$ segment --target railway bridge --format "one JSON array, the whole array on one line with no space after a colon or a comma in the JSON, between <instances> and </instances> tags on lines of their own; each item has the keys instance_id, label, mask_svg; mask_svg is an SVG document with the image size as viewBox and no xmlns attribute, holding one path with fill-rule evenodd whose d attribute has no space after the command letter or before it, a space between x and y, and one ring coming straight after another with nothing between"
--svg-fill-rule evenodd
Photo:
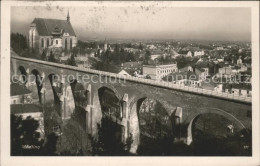
<instances>
[{"instance_id":1,"label":"railway bridge","mask_svg":"<svg viewBox=\"0 0 260 166\"><path fill-rule=\"evenodd\" d=\"M231 94L220 92L211 91L203 89L177 85L172 83L158 81L127 76L122 76L117 74L84 68L80 68L61 64L26 58L11 55L11 71L13 76L18 74L24 81L26 85L32 83L25 77L30 75L35 76L34 82L37 88L40 103L44 104L51 103L57 103L60 107L60 114L63 120L69 119L75 110L75 107L79 107L83 113L84 124L86 132L93 135L97 134L97 127L103 117L107 116L120 126L121 140L124 142L131 135L133 142L131 146L131 151L135 153L141 141L140 136L144 131L142 118L143 112L141 106L144 101L151 99L158 102L165 111L163 118L159 123L164 123L160 126L169 126L169 131L176 135L178 133L175 139L179 140L188 145L192 143L193 139L193 126L195 122L201 115L208 114L216 114L222 116L231 122L237 130L251 129L252 125L252 119L248 114L252 109L252 105L251 98L238 96Z\"/></svg>"}]
</instances>

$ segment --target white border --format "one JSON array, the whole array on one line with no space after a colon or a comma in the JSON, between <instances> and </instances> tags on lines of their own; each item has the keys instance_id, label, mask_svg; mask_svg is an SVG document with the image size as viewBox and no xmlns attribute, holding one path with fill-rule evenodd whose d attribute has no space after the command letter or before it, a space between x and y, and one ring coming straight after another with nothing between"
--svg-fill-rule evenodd
<instances>
[{"instance_id":1,"label":"white border","mask_svg":"<svg viewBox=\"0 0 260 166\"><path fill-rule=\"evenodd\" d=\"M180 1L168 2L139 2L133 1L113 2L109 1L105 2L97 2L93 1L89 2L75 1L61 1L37 2L27 1L29 2L21 1L5 1L1 3L1 56L1 100L1 126L1 164L5 166L9 165L13 166L18 165L44 165L42 166L51 165L60 165L64 166L77 165L103 165L107 166L112 165L120 165L124 164L139 165L147 165L151 166L156 165L224 165L233 166L258 165L260 164L259 157L259 89L259 2L255 1L230 1L220 2L214 1L210 2L198 1L186 2ZM149 6L154 5L160 7L250 7L252 15L252 59L253 75L252 79L253 85L253 106L252 104L253 122L252 126L253 134L253 157L175 157L177 156L169 157L86 157L10 157L10 102L9 98L10 90L10 23L10 6L44 6L48 5L55 6L57 5L62 6L96 6L98 5L119 7L134 6L139 7L140 5L149 7Z\"/></svg>"}]
</instances>

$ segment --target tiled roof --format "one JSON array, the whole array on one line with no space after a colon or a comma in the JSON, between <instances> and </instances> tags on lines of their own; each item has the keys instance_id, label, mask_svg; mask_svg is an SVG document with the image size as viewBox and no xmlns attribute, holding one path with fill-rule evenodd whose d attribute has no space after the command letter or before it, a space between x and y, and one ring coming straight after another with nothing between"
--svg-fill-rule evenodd
<instances>
[{"instance_id":1,"label":"tiled roof","mask_svg":"<svg viewBox=\"0 0 260 166\"><path fill-rule=\"evenodd\" d=\"M11 96L14 96L27 94L32 93L29 89L27 89L25 85L17 83L12 83L11 86Z\"/></svg>"},{"instance_id":2,"label":"tiled roof","mask_svg":"<svg viewBox=\"0 0 260 166\"><path fill-rule=\"evenodd\" d=\"M76 35L70 22L67 22L67 20L49 19L39 18L35 18L32 23L35 23L36 25L37 30L40 36L51 36L54 31L56 26L61 30L62 28L64 31L64 33L69 33L70 36L76 36Z\"/></svg>"}]
</instances>

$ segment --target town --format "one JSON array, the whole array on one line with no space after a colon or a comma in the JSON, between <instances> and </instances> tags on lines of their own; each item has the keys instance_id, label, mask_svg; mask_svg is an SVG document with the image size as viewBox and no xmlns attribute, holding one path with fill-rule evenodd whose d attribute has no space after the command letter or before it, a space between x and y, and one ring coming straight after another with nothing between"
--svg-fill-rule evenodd
<instances>
[{"instance_id":1,"label":"town","mask_svg":"<svg viewBox=\"0 0 260 166\"><path fill-rule=\"evenodd\" d=\"M240 129L239 125L232 122L221 115L203 115L198 119L191 139L180 126L186 110L193 109L198 106L181 106L175 103L170 108L174 107L174 121L166 108L169 102L165 100L166 104L154 98L143 98L135 101L136 113L124 111L132 108L127 103L130 98L126 93L120 95L116 94L114 89L103 86L95 89L93 85L89 84L87 91L84 84L78 80L71 81L68 89L63 80L56 80L55 71L48 75L39 69L35 69L16 64L11 75L15 75L18 71L21 76L11 83L11 109L12 117L11 122L19 126L17 121L23 125L25 135L21 138L28 138L21 145L13 140L12 155L147 155L247 155L251 154L250 134ZM252 92L252 61L251 42L241 41L188 40L170 39L118 39L105 37L100 40L93 39L83 40L74 30L69 11L63 20L46 18L34 18L29 26L27 35L20 33L11 33L11 56L21 61L36 60L35 64L51 66L45 70L51 70L54 64L73 66L76 71L103 71L108 75L113 73L123 78L130 79L138 78L143 81L152 81L151 85L163 86L167 83L179 87L178 89L195 89L197 93L205 91L211 94L220 94L228 97L225 102L232 100L246 102L244 109L246 121L249 127L252 114L247 102L251 102ZM218 146L222 143L218 151L206 151L208 145ZM127 88L132 88L130 82L123 85L114 85L126 89L131 97L131 92ZM167 98L167 93L163 90L151 90L151 93L164 93L167 100L173 98ZM187 103L197 104L192 98L197 98L186 95ZM50 80L49 85L39 83L45 78ZM233 144L237 148L241 148L239 152L232 152ZM30 74L34 76L34 81L27 81ZM91 93L91 87L97 91L96 95ZM50 104L46 101L53 99L54 103ZM231 109L240 108L239 103ZM98 135L100 144L93 135ZM210 102L202 98L200 102ZM212 102L221 103L221 99ZM93 110L86 113L84 109ZM38 133L37 137L33 137L34 133ZM192 125L193 119L187 124ZM221 139L216 144L215 139ZM93 106L100 102L100 106ZM226 139L233 143L228 144ZM136 82L135 89L139 86ZM101 123L96 120L101 118ZM30 127L30 122L35 124ZM45 89L50 89L50 93ZM139 121L137 126L135 121ZM98 150L102 147L103 151Z\"/></svg>"},{"instance_id":2,"label":"town","mask_svg":"<svg viewBox=\"0 0 260 166\"><path fill-rule=\"evenodd\" d=\"M75 66L82 68L89 68L108 72L117 73L121 75L145 78L146 79L153 79L163 81L170 81L180 85L191 86L222 92L228 92L236 95L251 96L251 68L251 43L247 42L222 42L190 41L161 40L151 41L131 41L125 42L121 40L111 40L105 39L102 41L84 41L78 40L71 24L67 29L63 29L63 25L53 27L55 20L45 19L35 19L32 23L29 33L29 40L24 36L19 36L19 34L12 34L10 39L17 40L24 42L22 48L14 42L12 47L15 52L23 51L21 56ZM42 22L46 22L51 26L46 29L37 29ZM39 36L33 36L35 30L38 32ZM34 54L26 52L26 50L32 50ZM53 29L53 32L47 31L47 29ZM182 77L176 79L176 74ZM69 21L69 14L66 20ZM47 33L49 36L45 36Z\"/></svg>"}]
</instances>

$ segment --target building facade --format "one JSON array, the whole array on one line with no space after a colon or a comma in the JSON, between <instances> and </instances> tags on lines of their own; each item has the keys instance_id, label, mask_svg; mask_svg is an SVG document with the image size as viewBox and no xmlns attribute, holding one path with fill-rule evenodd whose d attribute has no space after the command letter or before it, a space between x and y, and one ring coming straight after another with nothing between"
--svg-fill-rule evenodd
<instances>
[{"instance_id":1,"label":"building facade","mask_svg":"<svg viewBox=\"0 0 260 166\"><path fill-rule=\"evenodd\" d=\"M170 74L170 73L174 73L178 71L177 64L175 63L176 64L160 65L144 65L143 68L143 73L144 75L148 75L152 78L151 79L161 80L164 77Z\"/></svg>"},{"instance_id":2,"label":"building facade","mask_svg":"<svg viewBox=\"0 0 260 166\"><path fill-rule=\"evenodd\" d=\"M68 11L67 20L49 19L39 18L35 18L31 24L29 31L29 48L32 49L39 51L40 53L46 48L61 48L66 51L70 51L74 47L77 45L77 38L72 26L70 19L69 13Z\"/></svg>"},{"instance_id":3,"label":"building facade","mask_svg":"<svg viewBox=\"0 0 260 166\"><path fill-rule=\"evenodd\" d=\"M12 83L11 86L11 104L28 104L32 103L32 92L28 89L27 88L25 85L17 83Z\"/></svg>"}]
</instances>

